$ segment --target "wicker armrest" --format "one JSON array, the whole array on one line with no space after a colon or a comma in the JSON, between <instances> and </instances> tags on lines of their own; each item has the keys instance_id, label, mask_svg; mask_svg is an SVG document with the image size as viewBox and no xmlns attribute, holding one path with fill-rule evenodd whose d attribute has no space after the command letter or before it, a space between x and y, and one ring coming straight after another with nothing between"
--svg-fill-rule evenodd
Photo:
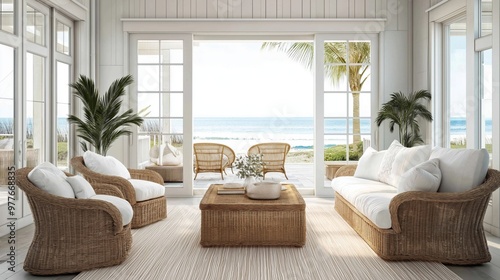
<instances>
[{"instance_id":1,"label":"wicker armrest","mask_svg":"<svg viewBox=\"0 0 500 280\"><path fill-rule=\"evenodd\" d=\"M123 231L122 216L118 209L110 203L100 200L66 198L48 194L45 196L41 196L37 198L37 209L43 213L43 215L50 215L50 219L46 219L54 222L48 226L59 225L68 228L72 226L67 224L68 220L68 215L72 217L71 223L75 225L90 224L104 224L112 222L113 228L113 233L117 234ZM59 216L61 216L61 222L57 222ZM107 213L104 215L99 215L99 213ZM71 215L71 211L76 214Z\"/></svg>"},{"instance_id":2,"label":"wicker armrest","mask_svg":"<svg viewBox=\"0 0 500 280\"><path fill-rule=\"evenodd\" d=\"M490 169L483 184L468 191L455 193L449 193L417 192L413 191L401 193L395 196L391 201L389 207L392 223L392 227L395 232L400 233L404 223L410 220L409 224L415 227L415 222L422 221L426 227L430 227L433 223L437 227L444 227L443 223L454 223L461 224L468 220L469 221L475 223L483 219L485 210L491 194L494 191L500 186L500 171Z\"/></svg>"},{"instance_id":3,"label":"wicker armrest","mask_svg":"<svg viewBox=\"0 0 500 280\"><path fill-rule=\"evenodd\" d=\"M357 167L357 165L343 165L345 166L341 166L336 172L334 178L344 176L353 176Z\"/></svg>"},{"instance_id":4,"label":"wicker armrest","mask_svg":"<svg viewBox=\"0 0 500 280\"><path fill-rule=\"evenodd\" d=\"M97 194L108 195L119 197L125 199L124 195L123 194L118 187L109 184L93 183L92 186Z\"/></svg>"},{"instance_id":5,"label":"wicker armrest","mask_svg":"<svg viewBox=\"0 0 500 280\"><path fill-rule=\"evenodd\" d=\"M153 171L154 170L142 169L128 169L131 175L132 179L136 179L145 180L157 183L161 185L165 184L164 183L163 177L157 172Z\"/></svg>"}]
</instances>

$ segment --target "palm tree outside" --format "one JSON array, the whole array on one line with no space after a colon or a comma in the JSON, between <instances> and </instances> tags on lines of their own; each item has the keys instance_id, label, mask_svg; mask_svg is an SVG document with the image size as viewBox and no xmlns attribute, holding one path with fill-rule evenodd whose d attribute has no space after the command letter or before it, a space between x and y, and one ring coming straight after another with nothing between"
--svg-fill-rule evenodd
<instances>
[{"instance_id":1,"label":"palm tree outside","mask_svg":"<svg viewBox=\"0 0 500 280\"><path fill-rule=\"evenodd\" d=\"M348 78L349 86L353 99L353 143L361 141L360 114L360 93L364 84L369 76L370 50L370 42L358 41L360 42L324 42L324 49L325 77L329 79L333 85L337 85L346 77ZM294 60L302 64L309 69L312 69L314 57L314 44L311 42L297 42L293 43L285 42L264 42L261 48L265 49L282 51Z\"/></svg>"}]
</instances>

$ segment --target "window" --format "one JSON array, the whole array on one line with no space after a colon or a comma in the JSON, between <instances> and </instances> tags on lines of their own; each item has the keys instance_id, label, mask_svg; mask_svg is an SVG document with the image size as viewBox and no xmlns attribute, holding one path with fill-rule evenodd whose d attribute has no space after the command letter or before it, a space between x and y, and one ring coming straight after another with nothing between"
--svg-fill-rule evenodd
<instances>
[{"instance_id":1,"label":"window","mask_svg":"<svg viewBox=\"0 0 500 280\"><path fill-rule=\"evenodd\" d=\"M26 19L27 17L26 32L26 37L28 41L44 46L45 44L45 15L39 11L32 7L28 5L27 8L27 12Z\"/></svg>"},{"instance_id":2,"label":"window","mask_svg":"<svg viewBox=\"0 0 500 280\"><path fill-rule=\"evenodd\" d=\"M481 21L480 28L480 36L492 35L492 0L481 0L481 10L480 23Z\"/></svg>"},{"instance_id":3,"label":"window","mask_svg":"<svg viewBox=\"0 0 500 280\"><path fill-rule=\"evenodd\" d=\"M492 100L492 90L493 86L492 79L492 48L481 52L481 69L480 73L481 85L480 89L481 95L481 147L487 149L490 154L492 153L492 111L493 107Z\"/></svg>"},{"instance_id":4,"label":"window","mask_svg":"<svg viewBox=\"0 0 500 280\"><path fill-rule=\"evenodd\" d=\"M148 146L144 148L146 152L146 157L139 161L139 165L148 159L149 150L153 145L171 144L181 150L183 142L183 67L183 40L137 40L137 107L139 111L145 109L148 113L143 124L139 130L139 141L146 141Z\"/></svg>"},{"instance_id":5,"label":"window","mask_svg":"<svg viewBox=\"0 0 500 280\"><path fill-rule=\"evenodd\" d=\"M15 30L14 28L15 10L14 0L0 0L0 30L2 30L6 32L14 34Z\"/></svg>"},{"instance_id":6,"label":"window","mask_svg":"<svg viewBox=\"0 0 500 280\"><path fill-rule=\"evenodd\" d=\"M33 167L40 162L44 162L46 136L45 132L47 128L45 118L45 93L46 95L45 86L45 58L35 54L27 53L26 58L26 131L26 143L27 153L31 153L34 156L33 160L28 159L27 167Z\"/></svg>"},{"instance_id":7,"label":"window","mask_svg":"<svg viewBox=\"0 0 500 280\"><path fill-rule=\"evenodd\" d=\"M325 161L358 160L363 151L363 139L370 140L371 124L371 84L370 80L371 66L371 43L367 41L325 41L324 46L325 69L324 88L324 124L325 146ZM337 146L341 146L345 153L339 153Z\"/></svg>"},{"instance_id":8,"label":"window","mask_svg":"<svg viewBox=\"0 0 500 280\"><path fill-rule=\"evenodd\" d=\"M59 21L57 21L56 26L56 51L63 54L68 55L70 55L70 27L64 24Z\"/></svg>"},{"instance_id":9,"label":"window","mask_svg":"<svg viewBox=\"0 0 500 280\"><path fill-rule=\"evenodd\" d=\"M70 90L69 86L70 82L70 65L69 64L57 61L56 64L56 93L57 99L56 118L57 142L56 140L57 148L57 166L63 169L67 170L69 165L69 127L68 118L70 107Z\"/></svg>"},{"instance_id":10,"label":"window","mask_svg":"<svg viewBox=\"0 0 500 280\"><path fill-rule=\"evenodd\" d=\"M14 112L14 48L0 44L0 61L2 61L0 69L0 95L0 149L2 150L2 154L0 158L0 186L4 186L8 184L8 168L14 165L14 121L13 123ZM0 204L4 203L0 200Z\"/></svg>"},{"instance_id":11,"label":"window","mask_svg":"<svg viewBox=\"0 0 500 280\"><path fill-rule=\"evenodd\" d=\"M445 66L445 85L444 83L445 99L444 110L447 114L444 118L444 133L447 139L445 144L452 148L465 148L466 144L466 119L465 117L467 100L466 89L466 23L465 19L459 19L445 26L446 39L445 42L445 56L446 61Z\"/></svg>"}]
</instances>

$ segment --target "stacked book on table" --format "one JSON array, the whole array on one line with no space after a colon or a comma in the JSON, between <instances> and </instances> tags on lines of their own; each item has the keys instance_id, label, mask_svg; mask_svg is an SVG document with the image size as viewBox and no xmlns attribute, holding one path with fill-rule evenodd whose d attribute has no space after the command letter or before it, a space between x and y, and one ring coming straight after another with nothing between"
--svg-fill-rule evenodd
<instances>
[{"instance_id":1,"label":"stacked book on table","mask_svg":"<svg viewBox=\"0 0 500 280\"><path fill-rule=\"evenodd\" d=\"M239 183L226 183L222 185L219 185L216 193L225 195L236 194L245 194L245 187L243 187L243 185Z\"/></svg>"}]
</instances>

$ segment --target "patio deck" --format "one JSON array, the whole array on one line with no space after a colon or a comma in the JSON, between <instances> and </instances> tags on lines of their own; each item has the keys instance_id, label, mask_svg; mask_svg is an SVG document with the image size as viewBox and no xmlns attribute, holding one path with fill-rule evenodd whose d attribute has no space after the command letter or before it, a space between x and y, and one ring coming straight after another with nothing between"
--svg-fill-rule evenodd
<instances>
[{"instance_id":1,"label":"patio deck","mask_svg":"<svg viewBox=\"0 0 500 280\"><path fill-rule=\"evenodd\" d=\"M266 173L266 180L292 183L298 188L314 188L314 168L313 164L290 163L285 165L285 167L289 180L286 179L283 173ZM224 180L222 180L219 173L199 173L197 179L193 181L193 189L205 189L212 184L236 181L241 180L236 175L232 173L230 168L226 168L227 175L224 175ZM167 183L166 187L177 187L183 183ZM325 178L324 182L325 186L330 186L331 181Z\"/></svg>"}]
</instances>

